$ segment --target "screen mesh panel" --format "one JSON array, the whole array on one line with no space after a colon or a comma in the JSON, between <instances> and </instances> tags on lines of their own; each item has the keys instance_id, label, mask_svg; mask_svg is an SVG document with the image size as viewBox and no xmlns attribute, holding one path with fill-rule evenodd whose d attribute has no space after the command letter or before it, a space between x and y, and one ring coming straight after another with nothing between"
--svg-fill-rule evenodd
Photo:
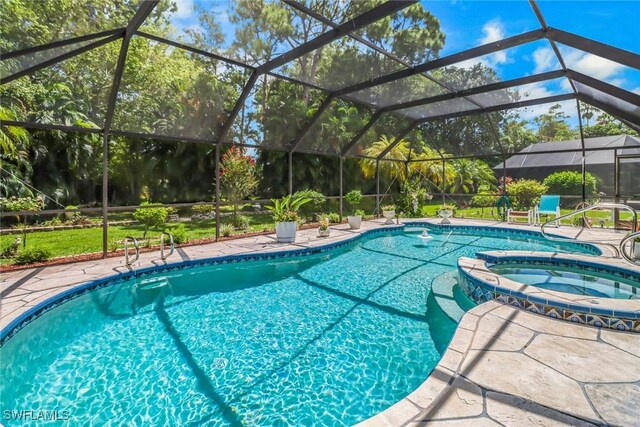
<instances>
[{"instance_id":1,"label":"screen mesh panel","mask_svg":"<svg viewBox=\"0 0 640 427\"><path fill-rule=\"evenodd\" d=\"M114 77L121 41L117 40L51 66L37 71L31 75L22 77L0 87L0 94L4 106L12 110L19 121L68 126L78 126L88 128L103 128L108 100Z\"/></svg>"},{"instance_id":2,"label":"screen mesh panel","mask_svg":"<svg viewBox=\"0 0 640 427\"><path fill-rule=\"evenodd\" d=\"M321 103L326 98L327 94L292 82L269 76L264 75L259 77L235 120L226 138L224 143L238 143L261 147L288 148Z\"/></svg>"},{"instance_id":3,"label":"screen mesh panel","mask_svg":"<svg viewBox=\"0 0 640 427\"><path fill-rule=\"evenodd\" d=\"M6 1L0 2L0 22L2 22L2 36L0 40L0 52L4 53L45 44L53 42L125 27L136 12L138 5L138 1L103 2L97 3L91 0L75 0L71 2L27 1Z\"/></svg>"},{"instance_id":4,"label":"screen mesh panel","mask_svg":"<svg viewBox=\"0 0 640 427\"><path fill-rule=\"evenodd\" d=\"M338 99L333 101L330 107L321 114L300 142L299 149L330 153L341 153L343 147L353 139L359 130L363 128L370 118L372 113L371 109L366 108L348 101Z\"/></svg>"},{"instance_id":5,"label":"screen mesh panel","mask_svg":"<svg viewBox=\"0 0 640 427\"><path fill-rule=\"evenodd\" d=\"M213 141L217 136L220 129L225 123L249 76L245 69L238 67L181 49L175 48L141 37L133 37L129 49L136 52L144 59L140 62L133 62L130 58L126 63L118 95L113 125L114 129L141 133L203 139ZM164 70L174 70L170 74Z\"/></svg>"}]
</instances>

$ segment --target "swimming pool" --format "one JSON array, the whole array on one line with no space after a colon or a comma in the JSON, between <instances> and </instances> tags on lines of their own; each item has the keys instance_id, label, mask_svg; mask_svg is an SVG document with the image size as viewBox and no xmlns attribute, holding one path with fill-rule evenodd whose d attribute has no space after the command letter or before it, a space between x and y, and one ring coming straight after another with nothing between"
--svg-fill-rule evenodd
<instances>
[{"instance_id":1,"label":"swimming pool","mask_svg":"<svg viewBox=\"0 0 640 427\"><path fill-rule=\"evenodd\" d=\"M609 298L622 299L640 298L640 289L637 282L630 279L621 278L605 274L561 267L541 266L529 266L502 264L488 268L492 271L517 282L546 289L580 295Z\"/></svg>"},{"instance_id":2,"label":"swimming pool","mask_svg":"<svg viewBox=\"0 0 640 427\"><path fill-rule=\"evenodd\" d=\"M456 259L490 249L593 252L583 246L545 242L536 237L489 230L456 228L454 232L437 229L431 231L433 238L424 246L415 232L400 231L369 234L343 247L322 253L278 259L193 266L116 280L109 285L81 295L37 317L4 343L1 349L1 410L66 410L73 424L208 424L212 425L353 424L384 410L420 385L438 362L457 325L431 303L431 282L456 268Z\"/></svg>"}]
</instances>

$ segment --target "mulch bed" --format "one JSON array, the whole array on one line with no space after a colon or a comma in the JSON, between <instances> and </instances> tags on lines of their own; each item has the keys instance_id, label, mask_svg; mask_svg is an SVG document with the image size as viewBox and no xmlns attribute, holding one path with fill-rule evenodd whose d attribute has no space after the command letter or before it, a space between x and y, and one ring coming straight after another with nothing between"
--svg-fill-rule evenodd
<instances>
[{"instance_id":1,"label":"mulch bed","mask_svg":"<svg viewBox=\"0 0 640 427\"><path fill-rule=\"evenodd\" d=\"M102 252L92 253L61 257L56 258L43 262L21 265L8 265L0 266L0 272L8 272L26 269L59 265L81 262L86 261L103 259ZM218 242L241 239L242 238L273 234L273 230L254 232L234 235L227 237L220 236ZM216 242L215 238L207 238L194 240L181 244L175 244L175 248L194 246L208 244ZM120 257L124 256L124 249L120 249L107 254L107 258ZM159 249L159 245L148 247L140 247L140 253L145 253L155 251ZM310 229L318 227L318 223L309 223L299 227L300 230Z\"/></svg>"}]
</instances>

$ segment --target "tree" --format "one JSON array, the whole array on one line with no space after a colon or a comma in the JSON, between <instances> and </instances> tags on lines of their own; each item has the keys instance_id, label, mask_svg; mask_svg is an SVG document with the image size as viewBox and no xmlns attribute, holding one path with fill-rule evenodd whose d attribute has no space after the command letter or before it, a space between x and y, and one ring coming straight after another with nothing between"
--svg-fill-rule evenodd
<instances>
[{"instance_id":1,"label":"tree","mask_svg":"<svg viewBox=\"0 0 640 427\"><path fill-rule=\"evenodd\" d=\"M456 159L451 161L453 169L455 173L452 180L449 185L449 191L452 193L474 193L481 185L495 187L496 179L492 169L483 161L475 159Z\"/></svg>"},{"instance_id":2,"label":"tree","mask_svg":"<svg viewBox=\"0 0 640 427\"><path fill-rule=\"evenodd\" d=\"M560 104L555 104L550 107L547 113L538 116L532 121L538 126L537 136L539 140L543 142L552 141L559 141L571 139L575 137L575 133L570 127L566 121L570 117L564 113Z\"/></svg>"},{"instance_id":3,"label":"tree","mask_svg":"<svg viewBox=\"0 0 640 427\"><path fill-rule=\"evenodd\" d=\"M235 202L245 199L253 194L257 188L259 183L261 172L259 167L257 166L254 158L245 154L243 149L233 146L221 157L220 183L221 189L226 198L233 203L234 216L237 214L237 206Z\"/></svg>"},{"instance_id":4,"label":"tree","mask_svg":"<svg viewBox=\"0 0 640 427\"><path fill-rule=\"evenodd\" d=\"M147 202L142 202L141 204L142 208L136 209L133 214L134 219L142 223L145 227L143 235L143 238L146 238L147 233L150 228L157 228L163 225L165 222L169 213L168 208L162 207L162 204Z\"/></svg>"}]
</instances>

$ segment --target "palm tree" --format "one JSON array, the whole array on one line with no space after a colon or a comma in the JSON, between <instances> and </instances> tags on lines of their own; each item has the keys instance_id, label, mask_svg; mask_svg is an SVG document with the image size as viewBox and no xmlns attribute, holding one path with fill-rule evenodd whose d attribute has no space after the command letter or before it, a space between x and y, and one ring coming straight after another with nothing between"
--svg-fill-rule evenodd
<instances>
[{"instance_id":1,"label":"palm tree","mask_svg":"<svg viewBox=\"0 0 640 427\"><path fill-rule=\"evenodd\" d=\"M379 162L380 174L393 179L398 179L401 183L407 179L407 170L404 162L408 159L409 153L409 142L405 140L401 140L383 157L388 160L400 160L398 161L383 161ZM396 142L395 137L388 138L386 135L382 135L379 140L375 142L364 150L364 155L371 158L361 160L361 168L363 173L366 178L370 178L375 177L376 171L376 160L390 145Z\"/></svg>"},{"instance_id":2,"label":"palm tree","mask_svg":"<svg viewBox=\"0 0 640 427\"><path fill-rule=\"evenodd\" d=\"M455 174L449 184L449 191L452 193L470 193L475 192L480 185L486 185L495 186L496 179L490 167L485 163L479 160L465 159L458 159L451 162Z\"/></svg>"}]
</instances>

